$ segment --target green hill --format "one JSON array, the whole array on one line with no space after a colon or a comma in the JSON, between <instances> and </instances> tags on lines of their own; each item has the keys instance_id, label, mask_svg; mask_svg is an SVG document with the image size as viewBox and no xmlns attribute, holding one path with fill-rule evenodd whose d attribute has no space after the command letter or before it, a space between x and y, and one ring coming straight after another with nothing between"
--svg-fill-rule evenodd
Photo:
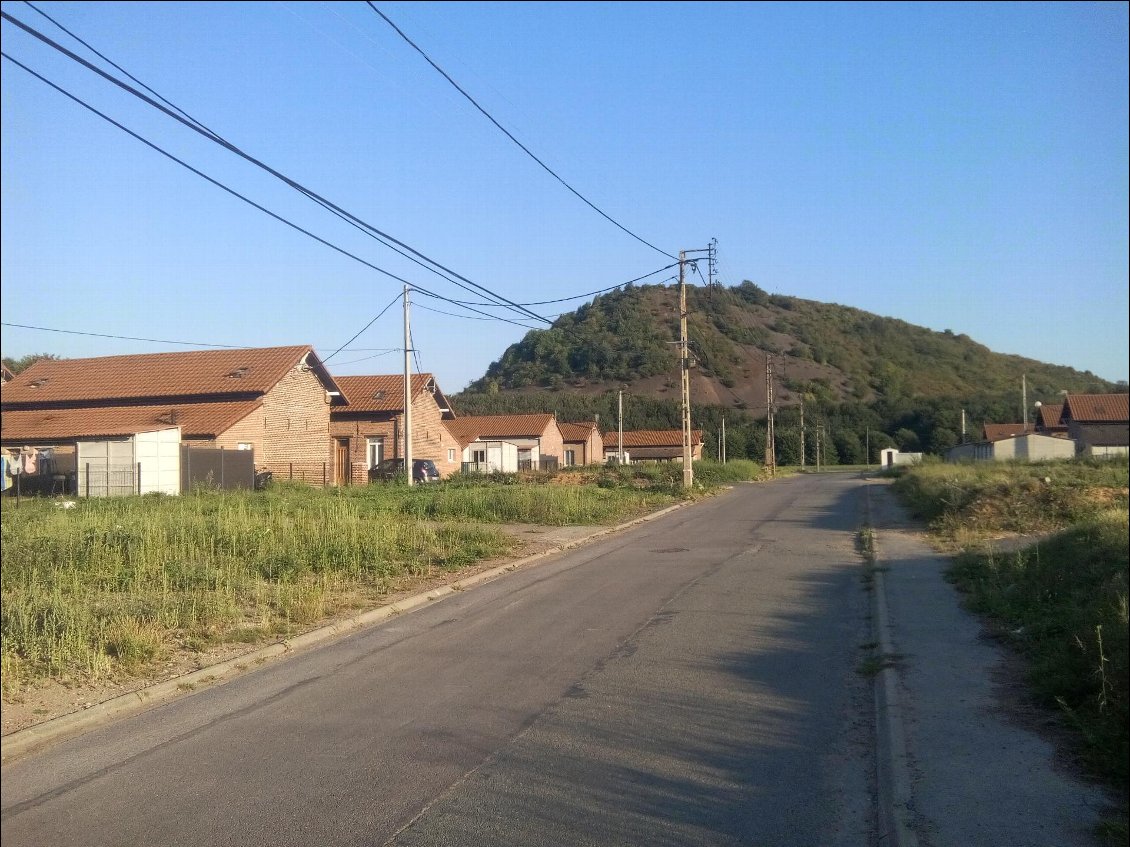
<instances>
[{"instance_id":1,"label":"green hill","mask_svg":"<svg viewBox=\"0 0 1130 847\"><path fill-rule=\"evenodd\" d=\"M696 362L691 379L695 424L712 430L725 414L738 440L727 455L759 457L754 422L766 416L766 356L773 360L778 439L799 423L799 405L804 397L811 421L824 423L849 442L837 448L846 462L863 449L854 442L897 443L906 449L942 449L959 438L961 410L965 408L971 433L985 420L1004 422L1021 419L1021 377L1027 378L1028 401L1057 402L1064 391L1104 393L1125 390L1088 372L995 352L959 333L937 332L849 307L769 294L747 280L735 288L688 287L688 333ZM563 420L590 419L599 413L610 429L617 390L623 389L633 398L626 408L626 427L679 426L679 376L675 344L678 337L677 289L672 286L627 286L559 317L549 329L531 331L488 368L486 375L452 400L462 414L555 410Z\"/></svg>"}]
</instances>

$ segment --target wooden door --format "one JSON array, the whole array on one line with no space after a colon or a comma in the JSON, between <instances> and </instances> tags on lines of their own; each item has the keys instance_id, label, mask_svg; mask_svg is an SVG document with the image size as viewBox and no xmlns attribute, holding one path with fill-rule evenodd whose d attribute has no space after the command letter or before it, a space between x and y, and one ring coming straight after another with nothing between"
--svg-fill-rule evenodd
<instances>
[{"instance_id":1,"label":"wooden door","mask_svg":"<svg viewBox=\"0 0 1130 847\"><path fill-rule=\"evenodd\" d=\"M349 485L351 481L350 444L349 438L337 438L335 441L335 485Z\"/></svg>"}]
</instances>

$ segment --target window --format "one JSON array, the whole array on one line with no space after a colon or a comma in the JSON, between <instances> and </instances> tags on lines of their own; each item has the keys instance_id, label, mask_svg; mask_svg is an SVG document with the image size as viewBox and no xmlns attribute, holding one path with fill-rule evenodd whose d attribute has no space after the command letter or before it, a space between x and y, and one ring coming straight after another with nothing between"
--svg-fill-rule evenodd
<instances>
[{"instance_id":1,"label":"window","mask_svg":"<svg viewBox=\"0 0 1130 847\"><path fill-rule=\"evenodd\" d=\"M565 450L564 453L565 461L565 465L571 466L576 464L575 457L575 450Z\"/></svg>"},{"instance_id":2,"label":"window","mask_svg":"<svg viewBox=\"0 0 1130 847\"><path fill-rule=\"evenodd\" d=\"M367 438L367 457L368 467L371 469L379 465L383 459L383 438Z\"/></svg>"},{"instance_id":3,"label":"window","mask_svg":"<svg viewBox=\"0 0 1130 847\"><path fill-rule=\"evenodd\" d=\"M472 451L472 461L477 464L485 464L487 460L487 451L484 449L476 449Z\"/></svg>"},{"instance_id":4,"label":"window","mask_svg":"<svg viewBox=\"0 0 1130 847\"><path fill-rule=\"evenodd\" d=\"M450 447L447 451L447 462L455 462L455 456L456 450Z\"/></svg>"},{"instance_id":5,"label":"window","mask_svg":"<svg viewBox=\"0 0 1130 847\"><path fill-rule=\"evenodd\" d=\"M252 443L246 442L238 442L237 445L237 450L246 451L250 451L254 449Z\"/></svg>"}]
</instances>

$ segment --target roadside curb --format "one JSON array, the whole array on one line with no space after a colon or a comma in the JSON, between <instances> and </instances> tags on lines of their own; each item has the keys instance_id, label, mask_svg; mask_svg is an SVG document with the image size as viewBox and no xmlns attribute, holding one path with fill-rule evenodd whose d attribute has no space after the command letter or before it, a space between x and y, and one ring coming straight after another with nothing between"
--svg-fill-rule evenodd
<instances>
[{"instance_id":1,"label":"roadside curb","mask_svg":"<svg viewBox=\"0 0 1130 847\"><path fill-rule=\"evenodd\" d=\"M877 803L879 834L877 843L886 847L918 847L919 841L908 823L913 801L897 669L889 663L894 654L883 571L878 567L879 551L876 533L871 517L871 493L869 482L865 487L865 527L871 532L871 548L865 554L870 562L872 583L871 602L873 636L882 665L874 681L874 697L876 728L876 757Z\"/></svg>"},{"instance_id":2,"label":"roadside curb","mask_svg":"<svg viewBox=\"0 0 1130 847\"><path fill-rule=\"evenodd\" d=\"M10 734L0 739L0 759L7 762L50 742L79 734L114 719L138 712L178 696L191 693L200 687L229 681L240 673L273 658L361 630L464 590L530 566L557 554L664 516L698 501L683 501L616 526L602 529L560 545L498 566L454 582L412 595L354 616L265 646L242 655L102 702L89 707Z\"/></svg>"}]
</instances>

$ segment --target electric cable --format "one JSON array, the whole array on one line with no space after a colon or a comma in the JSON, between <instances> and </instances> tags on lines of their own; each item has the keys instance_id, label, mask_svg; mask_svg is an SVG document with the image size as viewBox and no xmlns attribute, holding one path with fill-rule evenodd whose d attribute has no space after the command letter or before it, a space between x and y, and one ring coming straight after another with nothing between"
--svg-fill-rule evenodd
<instances>
[{"instance_id":1,"label":"electric cable","mask_svg":"<svg viewBox=\"0 0 1130 847\"><path fill-rule=\"evenodd\" d=\"M384 352L346 362L339 362L337 367L344 367L381 357L394 352L398 352L400 348L395 348L384 351Z\"/></svg>"},{"instance_id":2,"label":"electric cable","mask_svg":"<svg viewBox=\"0 0 1130 847\"><path fill-rule=\"evenodd\" d=\"M398 294L372 319L348 341L327 357L322 360L325 363L332 359L346 347L355 340L370 327L392 307L403 295Z\"/></svg>"},{"instance_id":3,"label":"electric cable","mask_svg":"<svg viewBox=\"0 0 1130 847\"><path fill-rule=\"evenodd\" d=\"M190 121L217 138L221 137L200 121L164 97L102 53L82 38L28 0L24 0L25 4L93 53L145 89L171 108L178 112Z\"/></svg>"},{"instance_id":4,"label":"electric cable","mask_svg":"<svg viewBox=\"0 0 1130 847\"><path fill-rule=\"evenodd\" d=\"M202 129L155 100L86 60L4 11L0 11L0 19L7 20L39 40L137 98L162 112L202 136L267 172L292 188L346 216L351 220L371 231L378 234L476 289L481 293L514 307L515 311L525 314L529 318L549 323L546 319L487 288L461 275L419 251L361 219L234 145Z\"/></svg>"},{"instance_id":5,"label":"electric cable","mask_svg":"<svg viewBox=\"0 0 1130 847\"><path fill-rule=\"evenodd\" d=\"M417 308L439 314L462 319L470 320L487 321L496 320L495 316L485 317L479 317L468 315L462 315L430 307L417 302L413 305ZM536 327L523 324L516 324L522 327L531 330L541 330L541 327ZM552 317L560 317L559 316L550 316Z\"/></svg>"},{"instance_id":6,"label":"electric cable","mask_svg":"<svg viewBox=\"0 0 1130 847\"><path fill-rule=\"evenodd\" d=\"M528 325L497 315L492 315L423 288L336 245L279 215L190 165L97 109L1 50L0 55L46 84L122 131L198 176L278 221L332 249L384 275L409 286L423 294L453 304L491 319L529 329Z\"/></svg>"},{"instance_id":7,"label":"electric cable","mask_svg":"<svg viewBox=\"0 0 1130 847\"><path fill-rule=\"evenodd\" d=\"M586 198L547 165L506 129L448 74L424 51L403 32L397 25L375 6L372 0L366 0L368 6L385 21L415 50L480 112L542 168L588 206L628 235L654 250L672 259L676 257L650 243L615 220Z\"/></svg>"},{"instance_id":8,"label":"electric cable","mask_svg":"<svg viewBox=\"0 0 1130 847\"><path fill-rule=\"evenodd\" d=\"M408 338L410 347L416 366L417 373L421 373L423 370L420 361L419 354L414 341L411 326L409 326Z\"/></svg>"},{"instance_id":9,"label":"electric cable","mask_svg":"<svg viewBox=\"0 0 1130 847\"><path fill-rule=\"evenodd\" d=\"M552 300L531 302L524 303L519 305L529 306L555 304L602 294L640 281L675 266L679 263L675 262L644 275L625 282L594 291L569 297ZM490 303L470 301L451 301L464 305L490 306L499 305Z\"/></svg>"},{"instance_id":10,"label":"electric cable","mask_svg":"<svg viewBox=\"0 0 1130 847\"><path fill-rule=\"evenodd\" d=\"M88 50L138 84L161 102L179 112L219 141L228 142L225 138L205 124L194 117L136 77L102 52L98 51L94 45L86 41L56 20L41 9L36 7L30 0L23 0L26 4L63 31ZM307 195L308 199L312 200L324 209L371 238L387 247L392 251L399 254L440 278L458 285L454 280L407 253L395 245L391 244L383 238L372 233L332 208L328 204Z\"/></svg>"},{"instance_id":11,"label":"electric cable","mask_svg":"<svg viewBox=\"0 0 1130 847\"><path fill-rule=\"evenodd\" d=\"M9 327L64 334L97 337L119 340L141 341L151 343L170 344L187 346L206 347L230 349L251 349L246 345L237 345L196 342L179 341L160 339L136 337L90 332L78 331L6 322L0 322L0 325Z\"/></svg>"},{"instance_id":12,"label":"electric cable","mask_svg":"<svg viewBox=\"0 0 1130 847\"><path fill-rule=\"evenodd\" d=\"M194 342L143 337L137 337L114 334L72 330L7 322L0 322L2 326L63 334L104 338L118 340L141 341L151 343L229 349L256 349L251 345L237 345L202 342ZM349 352L372 352L377 355L367 358L373 358L395 352L402 348L355 348L345 347ZM323 345L311 345L317 347Z\"/></svg>"}]
</instances>

